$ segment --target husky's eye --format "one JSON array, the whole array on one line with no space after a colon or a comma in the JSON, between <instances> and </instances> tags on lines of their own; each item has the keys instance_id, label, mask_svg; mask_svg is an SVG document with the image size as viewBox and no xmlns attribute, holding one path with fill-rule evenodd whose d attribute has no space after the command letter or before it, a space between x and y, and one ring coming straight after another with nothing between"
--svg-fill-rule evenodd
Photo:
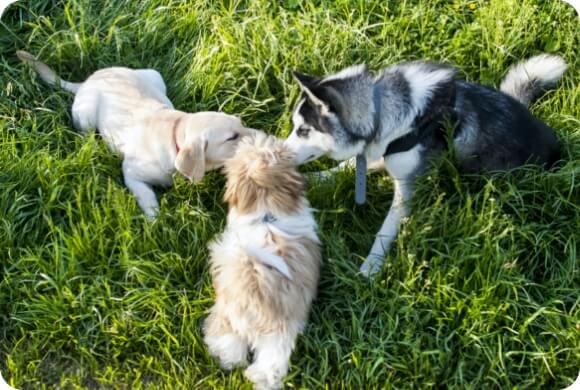
<instances>
[{"instance_id":1,"label":"husky's eye","mask_svg":"<svg viewBox=\"0 0 580 390\"><path fill-rule=\"evenodd\" d=\"M240 134L239 133L235 133L225 141L233 141L239 138Z\"/></svg>"},{"instance_id":2,"label":"husky's eye","mask_svg":"<svg viewBox=\"0 0 580 390\"><path fill-rule=\"evenodd\" d=\"M299 127L296 134L297 134L297 136L305 138L306 137L307 137L310 131L310 128L302 126L300 127Z\"/></svg>"}]
</instances>

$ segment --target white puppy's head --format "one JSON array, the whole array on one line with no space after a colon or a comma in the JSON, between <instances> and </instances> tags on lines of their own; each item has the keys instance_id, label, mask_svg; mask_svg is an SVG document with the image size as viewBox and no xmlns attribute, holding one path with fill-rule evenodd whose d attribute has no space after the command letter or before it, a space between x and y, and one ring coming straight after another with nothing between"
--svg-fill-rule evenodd
<instances>
[{"instance_id":1,"label":"white puppy's head","mask_svg":"<svg viewBox=\"0 0 580 390\"><path fill-rule=\"evenodd\" d=\"M232 157L240 140L245 136L254 134L260 131L245 127L239 118L235 116L217 112L201 112L192 114L186 114L176 119L174 127L175 140L178 152L175 162L175 169L194 182L199 182L207 171L221 167L227 159Z\"/></svg>"}]
</instances>

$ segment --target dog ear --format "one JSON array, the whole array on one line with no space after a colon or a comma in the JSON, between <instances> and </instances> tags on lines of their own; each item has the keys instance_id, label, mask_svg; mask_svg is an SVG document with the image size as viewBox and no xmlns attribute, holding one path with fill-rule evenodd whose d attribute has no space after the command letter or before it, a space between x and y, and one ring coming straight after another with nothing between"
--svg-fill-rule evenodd
<instances>
[{"instance_id":1,"label":"dog ear","mask_svg":"<svg viewBox=\"0 0 580 390\"><path fill-rule=\"evenodd\" d=\"M205 173L205 151L207 147L207 141L203 139L196 139L192 144L180 150L177 155L175 162L175 168L182 174L195 183L199 182L203 177Z\"/></svg>"},{"instance_id":2,"label":"dog ear","mask_svg":"<svg viewBox=\"0 0 580 390\"><path fill-rule=\"evenodd\" d=\"M296 80L303 91L307 96L310 101L316 106L322 109L327 109L328 107L326 103L318 97L317 88L320 80L318 78L297 72L293 71L293 75Z\"/></svg>"},{"instance_id":3,"label":"dog ear","mask_svg":"<svg viewBox=\"0 0 580 390\"><path fill-rule=\"evenodd\" d=\"M293 76L302 88L310 88L319 82L319 79L314 76L310 76L299 72L297 71L292 71Z\"/></svg>"}]
</instances>

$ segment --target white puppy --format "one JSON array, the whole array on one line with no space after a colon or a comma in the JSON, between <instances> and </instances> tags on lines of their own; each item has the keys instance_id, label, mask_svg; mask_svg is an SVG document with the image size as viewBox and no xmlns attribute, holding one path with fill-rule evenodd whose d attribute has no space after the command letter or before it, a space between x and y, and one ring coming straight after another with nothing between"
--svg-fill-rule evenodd
<instances>
[{"instance_id":1,"label":"white puppy","mask_svg":"<svg viewBox=\"0 0 580 390\"><path fill-rule=\"evenodd\" d=\"M148 217L154 217L157 213L159 205L152 185L168 186L172 185L172 174L176 169L194 182L201 180L206 171L220 167L227 158L231 157L240 138L256 131L245 127L237 117L217 112L186 113L174 109L173 105L166 95L166 86L160 74L152 69L132 69L121 67L106 68L95 72L82 83L74 83L62 80L46 65L27 52L18 51L17 56L23 61L32 65L44 81L53 85L58 85L75 94L72 110L73 121L76 128L84 133L96 128L112 150L120 152L123 156L123 171L125 183L136 198L140 207Z\"/></svg>"},{"instance_id":2,"label":"white puppy","mask_svg":"<svg viewBox=\"0 0 580 390\"><path fill-rule=\"evenodd\" d=\"M227 177L225 199L230 208L226 230L211 246L211 272L217 299L204 324L204 338L211 354L219 359L223 367L228 368L246 364L249 349L254 351L254 360L244 373L258 389L279 389L288 370L290 356L297 336L305 325L311 304L316 294L321 256L316 224L304 194L304 181L294 165L294 155L287 150L279 140L259 134L255 137L247 137L240 143L234 156L224 164Z\"/></svg>"}]
</instances>

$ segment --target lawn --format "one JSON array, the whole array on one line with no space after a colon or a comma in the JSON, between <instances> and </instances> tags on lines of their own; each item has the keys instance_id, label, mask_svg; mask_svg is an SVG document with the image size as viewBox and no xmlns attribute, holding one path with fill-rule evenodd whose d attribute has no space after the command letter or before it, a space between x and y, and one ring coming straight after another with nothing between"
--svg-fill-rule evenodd
<instances>
[{"instance_id":1,"label":"lawn","mask_svg":"<svg viewBox=\"0 0 580 390\"><path fill-rule=\"evenodd\" d=\"M85 0L63 1L35 0L11 4L0 25L0 372L18 389L186 389L251 388L240 370L225 373L208 354L201 336L201 323L214 298L207 266L207 243L224 228L227 209L222 201L224 177L215 171L195 186L178 176L174 188L159 191L161 214L153 223L145 218L123 183L119 156L110 153L98 135L81 136L71 127L71 94L45 86L30 68L19 63L14 51L27 49L55 68L64 77L77 82L99 68L116 65L158 69L167 81L169 98L184 111L219 110L239 114L248 125L284 137L291 127L291 111L300 94L290 70L322 74L365 61L375 70L394 62L425 58L456 64L465 78L496 87L512 62L542 52L561 53L571 66L559 86L532 105L531 111L558 131L565 161L558 171L546 172L532 166L487 176L457 174L451 154L439 160L419 179L412 214L391 250L381 273L371 282L356 274L391 203L392 185L382 172L370 175L367 205L354 204L354 172L347 171L326 182L310 182L308 196L315 209L325 255L318 296L304 335L299 338L286 382L289 388L497 388L562 389L574 381L580 369L580 271L577 257L580 238L580 22L572 7L560 1L419 1L353 0L321 1ZM326 159L303 167L306 172L334 164Z\"/></svg>"}]
</instances>

